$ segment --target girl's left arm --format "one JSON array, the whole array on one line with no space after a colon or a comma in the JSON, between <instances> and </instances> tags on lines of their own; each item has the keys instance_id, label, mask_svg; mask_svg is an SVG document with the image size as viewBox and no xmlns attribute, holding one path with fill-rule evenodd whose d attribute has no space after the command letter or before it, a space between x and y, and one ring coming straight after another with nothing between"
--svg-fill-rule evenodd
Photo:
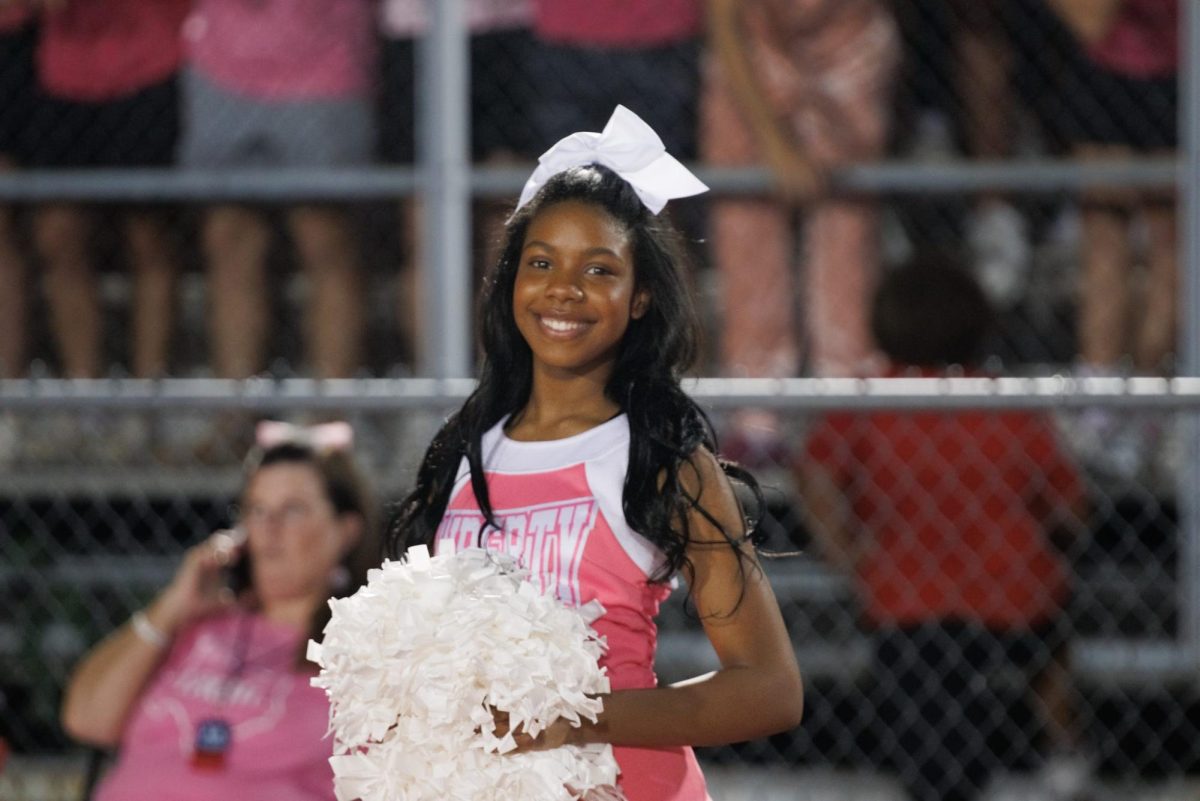
<instances>
[{"instance_id":1,"label":"girl's left arm","mask_svg":"<svg viewBox=\"0 0 1200 801\"><path fill-rule=\"evenodd\" d=\"M749 542L734 546L703 514L693 509L688 520L694 544L687 550L692 566L688 576L696 609L722 666L717 671L676 685L650 689L616 691L604 697L604 709L597 722L574 729L559 722L535 741L517 737L522 747L547 748L570 743L604 742L616 745L654 747L690 745L712 746L754 739L793 728L800 723L803 706L803 685L792 646L774 594ZM694 456L684 484L733 539L741 539L746 525L728 480L712 454L703 449Z\"/></svg>"}]
</instances>

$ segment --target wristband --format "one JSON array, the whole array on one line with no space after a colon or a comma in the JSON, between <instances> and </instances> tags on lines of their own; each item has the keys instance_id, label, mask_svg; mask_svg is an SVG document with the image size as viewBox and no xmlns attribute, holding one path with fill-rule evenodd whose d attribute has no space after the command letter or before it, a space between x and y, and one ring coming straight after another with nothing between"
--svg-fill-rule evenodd
<instances>
[{"instance_id":1,"label":"wristband","mask_svg":"<svg viewBox=\"0 0 1200 801\"><path fill-rule=\"evenodd\" d=\"M160 649L166 647L169 642L169 637L149 620L144 611L140 610L132 615L130 619L131 628L135 635L146 643Z\"/></svg>"}]
</instances>

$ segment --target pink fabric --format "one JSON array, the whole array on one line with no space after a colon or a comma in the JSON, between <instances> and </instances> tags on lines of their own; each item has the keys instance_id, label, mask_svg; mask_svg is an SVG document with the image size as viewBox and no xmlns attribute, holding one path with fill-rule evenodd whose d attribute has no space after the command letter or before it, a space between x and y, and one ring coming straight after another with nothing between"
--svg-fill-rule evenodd
<instances>
[{"instance_id":1,"label":"pink fabric","mask_svg":"<svg viewBox=\"0 0 1200 801\"><path fill-rule=\"evenodd\" d=\"M806 342L811 371L819 375L855 375L871 370L874 358L866 310L878 268L878 213L873 203L851 199L825 199L805 207L802 255L796 260L795 207L771 198L714 199L711 214L711 247L723 286L722 371L730 376L777 377L797 374L802 342ZM890 82L899 55L896 29L886 9L875 1L846 0L838 5L815 0L781 10L779 0L750 1L741 10L751 42L746 46L765 96L803 154L825 168L876 159L883 155L889 122ZM756 139L717 62L710 64L702 104L701 150L707 163L723 166L751 165L761 162ZM804 318L803 336L794 311L799 304Z\"/></svg>"},{"instance_id":2,"label":"pink fabric","mask_svg":"<svg viewBox=\"0 0 1200 801\"><path fill-rule=\"evenodd\" d=\"M28 8L18 5L19 6L0 7L0 32L4 32L13 31L25 25L32 16L32 12Z\"/></svg>"},{"instance_id":3,"label":"pink fabric","mask_svg":"<svg viewBox=\"0 0 1200 801\"><path fill-rule=\"evenodd\" d=\"M37 57L39 81L46 90L57 97L86 102L100 102L133 94L168 78L179 68L182 56L180 34L191 0L71 0L63 10L45 14Z\"/></svg>"},{"instance_id":4,"label":"pink fabric","mask_svg":"<svg viewBox=\"0 0 1200 801\"><path fill-rule=\"evenodd\" d=\"M1137 78L1160 78L1172 76L1178 71L1180 60L1180 12L1178 0L1124 0L1108 33L1090 52L1094 60L1107 69Z\"/></svg>"},{"instance_id":5,"label":"pink fabric","mask_svg":"<svg viewBox=\"0 0 1200 801\"><path fill-rule=\"evenodd\" d=\"M137 704L125 729L118 760L97 791L94 801L211 801L216 798L243 801L330 801L334 799L332 770L328 761L333 745L325 736L328 720L328 704L323 691L309 686L311 675L295 671L296 653L305 632L255 616L248 626L235 614L202 621L180 637ZM216 716L232 723L233 738L224 769L197 769L190 764L197 721ZM240 625L250 636L243 672L238 679L229 679Z\"/></svg>"},{"instance_id":6,"label":"pink fabric","mask_svg":"<svg viewBox=\"0 0 1200 801\"><path fill-rule=\"evenodd\" d=\"M196 0L194 11L184 26L190 64L211 80L240 95L270 100L331 99L365 95L370 89L375 63L373 6L371 0L262 0L253 3L242 0Z\"/></svg>"},{"instance_id":7,"label":"pink fabric","mask_svg":"<svg viewBox=\"0 0 1200 801\"><path fill-rule=\"evenodd\" d=\"M476 34L527 27L531 25L533 17L531 0L468 0L465 4L466 24L471 33ZM384 0L381 4L381 29L385 36L393 38L410 38L420 34L426 28L425 0Z\"/></svg>"},{"instance_id":8,"label":"pink fabric","mask_svg":"<svg viewBox=\"0 0 1200 801\"><path fill-rule=\"evenodd\" d=\"M665 584L649 584L647 571L633 560L630 547L650 556L653 546L628 530L619 509L629 442L627 422L623 416L573 438L551 442L519 443L501 436L499 427L485 437L484 452L490 499L503 531L492 530L483 541L486 548L518 556L537 584L553 589L560 600L575 606L597 599L606 612L593 626L607 640L608 650L600 664L607 668L614 690L657 686L653 663L658 634L653 618L670 590ZM616 747L615 754L621 769L620 785L630 801L704 801L708 798L702 773L690 748L645 749ZM469 483L461 477L438 532L436 545L451 541L458 547L477 547L482 517ZM542 458L548 449L563 457L556 466Z\"/></svg>"},{"instance_id":9,"label":"pink fabric","mask_svg":"<svg viewBox=\"0 0 1200 801\"><path fill-rule=\"evenodd\" d=\"M536 34L543 40L557 44L623 48L651 47L672 44L700 34L702 30L702 0L610 0L604 3L593 0L534 0Z\"/></svg>"}]
</instances>

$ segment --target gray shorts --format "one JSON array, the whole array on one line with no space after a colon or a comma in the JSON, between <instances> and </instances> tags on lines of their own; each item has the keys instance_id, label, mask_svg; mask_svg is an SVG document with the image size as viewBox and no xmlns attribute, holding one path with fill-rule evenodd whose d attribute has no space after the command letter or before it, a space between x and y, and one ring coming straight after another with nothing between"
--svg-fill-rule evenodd
<instances>
[{"instance_id":1,"label":"gray shorts","mask_svg":"<svg viewBox=\"0 0 1200 801\"><path fill-rule=\"evenodd\" d=\"M182 166L193 168L250 167L290 167L351 166L369 163L373 156L374 126L372 102L366 97L329 100L275 101L245 97L216 84L192 70L184 70L182 77L183 133L179 159Z\"/></svg>"}]
</instances>

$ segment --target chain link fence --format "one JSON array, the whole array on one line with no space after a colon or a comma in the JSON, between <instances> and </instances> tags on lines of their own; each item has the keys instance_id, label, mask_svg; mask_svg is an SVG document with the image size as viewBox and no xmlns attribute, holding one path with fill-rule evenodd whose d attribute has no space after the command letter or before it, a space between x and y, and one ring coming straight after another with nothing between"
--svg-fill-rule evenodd
<instances>
[{"instance_id":1,"label":"chain link fence","mask_svg":"<svg viewBox=\"0 0 1200 801\"><path fill-rule=\"evenodd\" d=\"M806 717L799 729L770 739L701 752L728 798L755 788L767 797L942 798L971 786L981 798L1052 797L1050 772L1070 755L1100 798L1165 798L1195 789L1185 778L1200 768L1200 707L1195 684L1195 536L1177 499L1187 454L1163 447L1142 475L1123 479L1080 470L1067 433L1090 414L1111 413L1133 426L1159 425L1173 444L1183 443L1196 401L1177 387L1121 387L1091 404L1079 388L1030 381L1002 391L968 382L892 380L861 387L850 381L762 387L708 380L696 388L722 427L746 406L771 405L779 414L791 445L786 460L756 466L769 500L767 550L790 554L765 562L806 678ZM78 446L54 464L9 464L0 519L4 603L10 611L0 631L3 736L16 753L8 781L36 781L39 760L69 758L73 783L47 797L76 797L84 762L56 724L61 687L83 650L144 605L169 578L183 550L229 522L252 419L311 420L339 416L355 423L357 455L390 500L408 486L425 442L464 388L396 382L349 382L316 392L306 382L262 383L229 394L229 386L173 382L154 391L136 383L88 389L44 381L40 394L6 395L6 426L37 427L54 418L101 426L123 420L175 430L199 425L224 446L212 463L171 463L150 447L137 459L112 460ZM667 604L660 620L659 673L666 682L712 669L717 662L681 594ZM887 557L843 570L822 509L839 508L849 531ZM836 493L823 501L811 471L823 469ZM1064 681L1038 695L1050 674ZM946 748L923 763L921 755L941 743ZM73 432L79 444L94 440L92 432ZM1058 701L1070 716L1055 719Z\"/></svg>"},{"instance_id":2,"label":"chain link fence","mask_svg":"<svg viewBox=\"0 0 1200 801\"><path fill-rule=\"evenodd\" d=\"M497 249L497 228L540 151L572 130L599 130L618 101L642 115L715 189L710 197L671 206L690 240L710 336L700 374L739 377L841 376L878 369L867 330L869 292L881 273L931 251L975 273L1000 317L985 363L995 374L1104 376L1175 372L1179 288L1174 210L1181 3L1164 0L1073 3L1062 0L854 0L814 2L475 0L428 9L420 0L65 2L38 12L0 2L0 376L11 380L0 396L0 596L11 613L0 619L0 736L14 752L0 778L0 798L78 798L84 762L56 724L61 685L82 651L154 595L186 547L227 522L254 419L347 417L357 426L360 454L388 498L407 488L422 447L463 390L390 379L439 373L450 331L469 327L470 292ZM1143 392L1118 381L1121 398L1051 407L1032 386L984 403L984 417L967 415L951 392L919 414L899 396L866 405L854 391L838 397L863 413L842 423L833 450L812 444L836 403L808 403L818 384L752 396L708 390L729 453L753 467L769 487L771 547L800 554L767 562L807 680L806 721L795 733L703 754L716 798L952 798L965 785L983 784L985 798L1049 798L1058 756L1082 757L1101 798L1193 798L1198 753L1196 534L1189 455L1195 402L1157 384ZM871 602L878 585L839 567L804 465L826 465L830 505L854 531L929 549L892 593L945 599L961 591L941 574L966 510L1021 509L1045 479L1046 447L1028 428L1046 428L1083 491L1053 522L1036 507L1017 525L1066 576L1031 643L958 614L923 617ZM698 626L676 598L663 614L660 672L673 680L714 664ZM473 198L461 263L448 268L421 219L450 220L433 198L447 184ZM974 553L948 574L1011 588L1029 584L1001 544L975 531ZM425 37L449 7L461 8L470 68L431 80L426 70L440 55ZM1070 732L1056 734L1046 698L1030 692L1063 665ZM178 390L124 378L258 376L281 380ZM308 377L371 377L333 399ZM915 758L940 741L961 743L952 754ZM447 177L434 166L458 159L470 170ZM469 116L470 130L429 124ZM56 377L110 379L59 387Z\"/></svg>"}]
</instances>

